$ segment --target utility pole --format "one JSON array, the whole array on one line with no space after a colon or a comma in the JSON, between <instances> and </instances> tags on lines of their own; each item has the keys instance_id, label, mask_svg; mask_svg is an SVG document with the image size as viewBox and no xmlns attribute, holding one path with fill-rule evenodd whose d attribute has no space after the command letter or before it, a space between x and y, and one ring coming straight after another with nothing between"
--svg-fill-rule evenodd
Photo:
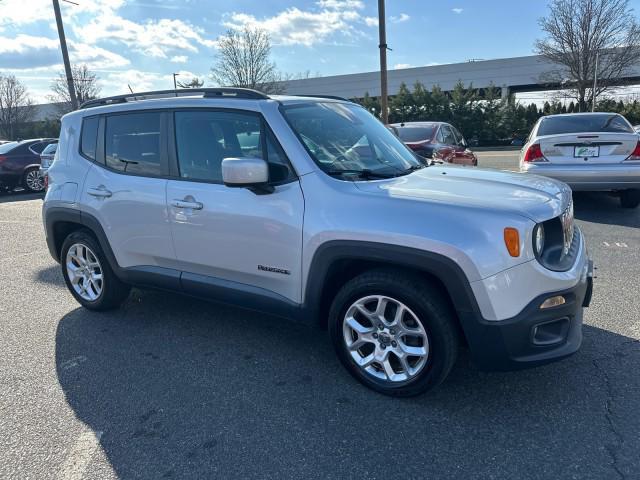
<instances>
[{"instance_id":1,"label":"utility pole","mask_svg":"<svg viewBox=\"0 0 640 480\"><path fill-rule=\"evenodd\" d=\"M596 52L595 62L594 75L594 80L592 96L592 112L596 111L595 110L596 100L597 78L598 62L599 56L599 52Z\"/></svg>"},{"instance_id":2,"label":"utility pole","mask_svg":"<svg viewBox=\"0 0 640 480\"><path fill-rule=\"evenodd\" d=\"M58 0L52 0L55 14L57 27L63 59L71 104L72 110L78 110L78 102L76 94L69 58L65 35L61 15L60 8Z\"/></svg>"},{"instance_id":3,"label":"utility pole","mask_svg":"<svg viewBox=\"0 0 640 480\"><path fill-rule=\"evenodd\" d=\"M386 34L386 27L385 0L378 0L379 28L379 39L380 61L381 87L380 106L381 104L381 119L384 124L388 124L388 97L387 74L387 59L386 55L387 51Z\"/></svg>"}]
</instances>

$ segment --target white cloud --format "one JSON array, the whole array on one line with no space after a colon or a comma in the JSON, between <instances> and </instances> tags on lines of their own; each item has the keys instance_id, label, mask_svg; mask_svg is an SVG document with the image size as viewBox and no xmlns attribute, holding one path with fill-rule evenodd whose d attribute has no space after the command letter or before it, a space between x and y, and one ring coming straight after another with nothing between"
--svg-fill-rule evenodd
<instances>
[{"instance_id":1,"label":"white cloud","mask_svg":"<svg viewBox=\"0 0 640 480\"><path fill-rule=\"evenodd\" d=\"M123 18L114 13L104 13L84 26L75 28L76 36L90 43L103 42L120 42L149 56L160 58L167 58L170 51L188 51L194 53L198 52L198 46L215 47L215 41L204 38L201 29L181 20L162 19L156 20L149 20L145 23L137 23Z\"/></svg>"},{"instance_id":2,"label":"white cloud","mask_svg":"<svg viewBox=\"0 0 640 480\"><path fill-rule=\"evenodd\" d=\"M364 3L359 0L320 0L316 3L322 8L333 9L360 9L364 8Z\"/></svg>"},{"instance_id":3,"label":"white cloud","mask_svg":"<svg viewBox=\"0 0 640 480\"><path fill-rule=\"evenodd\" d=\"M266 30L275 45L299 45L310 46L324 42L334 35L350 36L363 34L355 27L359 24L370 26L378 25L376 17L365 17L361 15L361 11L364 7L364 2L360 0L319 0L316 4L317 8L302 10L297 7L290 7L270 17L258 18L250 13L234 12L224 15L222 25L232 29L241 29L247 26Z\"/></svg>"},{"instance_id":4,"label":"white cloud","mask_svg":"<svg viewBox=\"0 0 640 480\"><path fill-rule=\"evenodd\" d=\"M452 11L453 12L456 14L460 14L465 10L462 8L457 7L459 8L453 8Z\"/></svg>"},{"instance_id":5,"label":"white cloud","mask_svg":"<svg viewBox=\"0 0 640 480\"><path fill-rule=\"evenodd\" d=\"M172 75L162 75L158 73L141 71L139 70L131 69L126 71L111 72L103 78L104 91L104 95L111 95L129 93L129 85L136 92L142 92L157 89L168 89L173 88L173 79Z\"/></svg>"},{"instance_id":6,"label":"white cloud","mask_svg":"<svg viewBox=\"0 0 640 480\"><path fill-rule=\"evenodd\" d=\"M59 65L61 61L58 38L45 37L20 34L12 38L0 36L0 68L16 70L29 70L42 67L50 68L55 65ZM73 63L86 64L92 69L121 67L127 65L130 61L120 55L99 47L73 41L69 41L68 45Z\"/></svg>"},{"instance_id":7,"label":"white cloud","mask_svg":"<svg viewBox=\"0 0 640 480\"><path fill-rule=\"evenodd\" d=\"M416 67L414 65L407 63L396 63L393 68L396 69L403 69Z\"/></svg>"},{"instance_id":8,"label":"white cloud","mask_svg":"<svg viewBox=\"0 0 640 480\"><path fill-rule=\"evenodd\" d=\"M364 17L363 19L366 25L371 27L375 26L376 28L379 24L379 19L376 17Z\"/></svg>"},{"instance_id":9,"label":"white cloud","mask_svg":"<svg viewBox=\"0 0 640 480\"><path fill-rule=\"evenodd\" d=\"M188 56L184 55L177 55L170 58L170 61L174 63L186 63L188 60Z\"/></svg>"},{"instance_id":10,"label":"white cloud","mask_svg":"<svg viewBox=\"0 0 640 480\"><path fill-rule=\"evenodd\" d=\"M39 21L45 21L50 22L53 18L53 9L51 1L46 0L3 0L0 3L0 25L20 26L30 24ZM82 14L87 13L96 14L105 11L112 11L122 6L126 0L92 0L90 1L78 1L76 5L71 5L61 2L61 10L65 21L71 21L76 17Z\"/></svg>"},{"instance_id":11,"label":"white cloud","mask_svg":"<svg viewBox=\"0 0 640 480\"><path fill-rule=\"evenodd\" d=\"M389 17L389 20L393 23L401 23L409 20L410 16L406 13L402 13L398 16L393 16Z\"/></svg>"}]
</instances>

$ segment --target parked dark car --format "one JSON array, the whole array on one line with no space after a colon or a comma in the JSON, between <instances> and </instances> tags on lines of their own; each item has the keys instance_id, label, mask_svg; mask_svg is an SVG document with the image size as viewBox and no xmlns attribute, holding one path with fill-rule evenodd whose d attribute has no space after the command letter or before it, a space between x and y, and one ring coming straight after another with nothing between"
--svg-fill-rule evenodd
<instances>
[{"instance_id":1,"label":"parked dark car","mask_svg":"<svg viewBox=\"0 0 640 480\"><path fill-rule=\"evenodd\" d=\"M22 187L31 192L38 192L43 191L45 187L43 179L40 173L40 155L47 146L52 143L57 143L58 139L48 138L43 139L33 139L7 143L0 146L0 187L11 189L18 187Z\"/></svg>"},{"instance_id":2,"label":"parked dark car","mask_svg":"<svg viewBox=\"0 0 640 480\"><path fill-rule=\"evenodd\" d=\"M477 157L468 147L467 142L459 131L452 125L442 122L404 122L389 125L400 139L417 154L422 157L462 165L477 165Z\"/></svg>"}]
</instances>

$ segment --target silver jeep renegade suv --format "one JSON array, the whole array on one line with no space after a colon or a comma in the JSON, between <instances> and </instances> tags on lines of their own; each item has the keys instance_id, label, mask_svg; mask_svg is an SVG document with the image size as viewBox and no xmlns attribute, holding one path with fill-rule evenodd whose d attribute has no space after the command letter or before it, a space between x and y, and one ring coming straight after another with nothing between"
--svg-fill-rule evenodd
<instances>
[{"instance_id":1,"label":"silver jeep renegade suv","mask_svg":"<svg viewBox=\"0 0 640 480\"><path fill-rule=\"evenodd\" d=\"M574 226L571 190L563 183L542 177L436 164L417 157L364 108L343 99L314 97L268 96L251 90L221 88L148 93L95 100L63 118L57 157L50 169L43 214L49 250L60 264L68 289L80 304L91 310L115 309L126 300L132 285L176 291L327 327L340 360L356 379L381 393L410 396L436 386L447 376L462 345L469 349L474 362L483 369L515 369L543 364L572 354L580 347L583 308L590 302L592 268L581 231Z\"/></svg>"}]
</instances>

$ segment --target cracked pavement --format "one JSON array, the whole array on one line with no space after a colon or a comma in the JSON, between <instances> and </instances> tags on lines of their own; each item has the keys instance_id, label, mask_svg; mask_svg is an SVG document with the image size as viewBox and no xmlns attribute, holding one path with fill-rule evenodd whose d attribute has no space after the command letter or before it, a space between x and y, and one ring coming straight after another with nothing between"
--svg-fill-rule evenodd
<instances>
[{"instance_id":1,"label":"cracked pavement","mask_svg":"<svg viewBox=\"0 0 640 480\"><path fill-rule=\"evenodd\" d=\"M617 200L602 194L575 195L576 217L597 268L592 306L586 311L583 346L577 354L561 362L530 370L504 373L476 372L463 353L447 381L433 393L408 400L383 397L357 384L338 363L325 332L249 312L164 293L136 290L122 310L97 315L79 308L65 288L58 266L47 253L40 215L41 199L26 195L0 196L0 478L40 479L45 478L177 478L460 478L579 479L640 478L640 210L620 210Z\"/></svg>"}]
</instances>

